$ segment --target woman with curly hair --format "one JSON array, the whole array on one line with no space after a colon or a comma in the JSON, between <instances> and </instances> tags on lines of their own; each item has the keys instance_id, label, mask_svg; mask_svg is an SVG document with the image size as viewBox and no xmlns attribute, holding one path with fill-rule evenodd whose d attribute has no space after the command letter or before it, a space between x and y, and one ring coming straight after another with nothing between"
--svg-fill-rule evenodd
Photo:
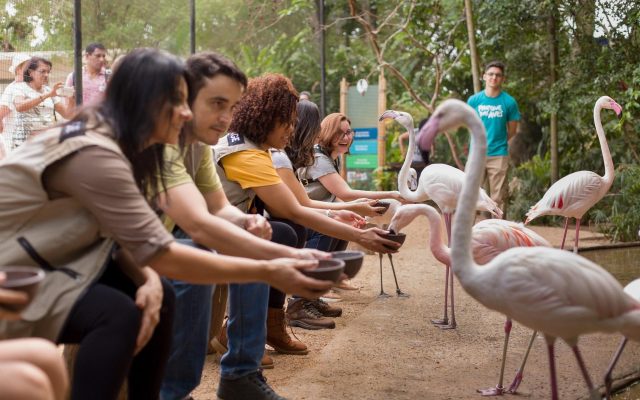
<instances>
[{"instance_id":1,"label":"woman with curly hair","mask_svg":"<svg viewBox=\"0 0 640 400\"><path fill-rule=\"evenodd\" d=\"M271 217L292 221L286 245L302 247L305 241L305 226L341 239L358 242L365 247L378 252L390 252L384 247L389 244L393 250L399 247L379 236L385 232L376 228L363 230L338 222L321 213L301 205L277 173L273 165L269 148L284 149L290 140L295 122L298 95L290 80L279 74L267 74L250 81L243 97L237 105L230 128L230 132L214 147L218 171L226 194L230 202L245 212L260 212L265 208ZM283 306L286 294L261 284L230 286L229 307L239 307L243 298L243 291L247 291L252 298L256 299L254 304L247 306L247 310L261 310L266 317L268 300L268 313L267 342L279 352L291 354L308 354L307 346L291 338L285 330ZM245 312L242 321L229 320L228 328L229 340L229 352L233 351L231 335L250 331L253 339L257 340L258 334L264 335L265 320L257 314L252 316ZM274 231L274 239L279 235Z\"/></svg>"}]
</instances>

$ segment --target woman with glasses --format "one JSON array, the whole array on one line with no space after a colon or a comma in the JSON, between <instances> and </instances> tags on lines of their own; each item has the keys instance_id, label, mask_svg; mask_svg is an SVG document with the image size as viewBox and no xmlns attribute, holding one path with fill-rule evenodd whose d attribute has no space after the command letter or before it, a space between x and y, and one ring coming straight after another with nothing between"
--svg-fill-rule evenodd
<instances>
[{"instance_id":1,"label":"woman with glasses","mask_svg":"<svg viewBox=\"0 0 640 400\"><path fill-rule=\"evenodd\" d=\"M309 198L321 201L334 202L338 199L342 201L350 201L363 198L374 199L393 199L403 202L405 201L398 191L369 191L352 189L340 174L340 156L347 153L352 142L354 133L350 125L350 120L343 113L333 113L324 118L321 124L321 131L314 147L314 162L312 166L298 169L298 176L304 184ZM330 237L317 232L312 232L306 243L306 247L329 251L342 250L346 248L347 242Z\"/></svg>"},{"instance_id":2,"label":"woman with glasses","mask_svg":"<svg viewBox=\"0 0 640 400\"><path fill-rule=\"evenodd\" d=\"M17 115L15 126L12 137L12 150L20 146L32 136L35 132L53 125L57 122L56 112L66 119L71 117L72 111L58 96L58 90L62 88L63 82L58 82L52 87L47 86L52 66L51 61L38 57L32 57L23 73L23 82L16 88L17 92L14 96L14 104Z\"/></svg>"}]
</instances>

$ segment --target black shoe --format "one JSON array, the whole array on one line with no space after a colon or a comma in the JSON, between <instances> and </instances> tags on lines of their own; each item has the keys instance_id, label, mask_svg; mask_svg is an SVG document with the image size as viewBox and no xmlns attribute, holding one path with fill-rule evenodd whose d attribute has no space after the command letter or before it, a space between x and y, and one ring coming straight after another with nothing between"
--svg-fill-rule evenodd
<instances>
[{"instance_id":1,"label":"black shoe","mask_svg":"<svg viewBox=\"0 0 640 400\"><path fill-rule=\"evenodd\" d=\"M269 400L287 400L280 396L268 385L266 379L260 370L237 379L229 379L221 377L217 392L218 400Z\"/></svg>"}]
</instances>

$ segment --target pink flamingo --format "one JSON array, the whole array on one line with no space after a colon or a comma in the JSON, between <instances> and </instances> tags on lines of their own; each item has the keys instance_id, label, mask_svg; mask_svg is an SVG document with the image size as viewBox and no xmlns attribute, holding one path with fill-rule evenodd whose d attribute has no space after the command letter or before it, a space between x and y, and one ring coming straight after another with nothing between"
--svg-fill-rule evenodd
<instances>
[{"instance_id":1,"label":"pink flamingo","mask_svg":"<svg viewBox=\"0 0 640 400\"><path fill-rule=\"evenodd\" d=\"M417 203L432 199L443 213L447 230L448 244L451 240L451 218L456 209L456 203L464 180L465 172L445 164L431 164L424 168L420 175L417 189L413 191L409 189L407 182L411 173L415 174L415 170L410 167L416 142L412 116L406 112L391 110L387 110L379 117L380 121L387 119L393 119L400 123L409 133L409 143L406 157L398 176L398 189L406 200ZM453 278L450 271L450 266L446 265L444 304L444 315L442 319L431 320L432 323L444 329L454 329L456 325L454 315L450 323L447 312L448 291L451 290L452 313L454 309ZM502 212L497 205L487 194L483 189L479 189L479 200L476 205L476 209L487 211L501 219Z\"/></svg>"},{"instance_id":2,"label":"pink flamingo","mask_svg":"<svg viewBox=\"0 0 640 400\"><path fill-rule=\"evenodd\" d=\"M620 357L628 341L626 336L621 342L606 372L604 377L605 389L605 399L608 400L611 398L612 372ZM624 291L637 300L640 301L640 279L636 279L628 284L624 287Z\"/></svg>"},{"instance_id":3,"label":"pink flamingo","mask_svg":"<svg viewBox=\"0 0 640 400\"><path fill-rule=\"evenodd\" d=\"M602 96L596 102L593 112L594 122L603 157L605 169L605 173L603 177L591 171L580 171L572 173L560 179L549 188L540 201L530 208L527 214L525 225L540 215L559 215L565 217L564 233L561 248L564 248L569 218L576 218L575 239L573 251L577 254L581 218L590 208L603 198L610 188L614 179L614 166L601 121L600 115L602 108L612 109L619 116L622 110L621 106L608 96Z\"/></svg>"},{"instance_id":4,"label":"pink flamingo","mask_svg":"<svg viewBox=\"0 0 640 400\"><path fill-rule=\"evenodd\" d=\"M555 369L554 346L556 338L561 338L571 347L593 400L600 397L593 385L577 345L578 335L594 332L619 332L633 340L640 340L640 303L624 292L622 286L613 276L596 264L576 254L558 249L542 247L516 247L503 252L481 268L474 263L471 252L471 233L478 190L481 183L481 167L486 159L486 138L483 124L471 107L458 100L447 100L440 105L428 123L419 145L423 148L429 148L438 132L463 124L469 127L474 140L463 188L459 198L457 216L453 226L451 253L452 269L464 289L474 298L486 307L504 314L525 326L544 334L549 356L551 393L553 400L559 399Z\"/></svg>"},{"instance_id":5,"label":"pink flamingo","mask_svg":"<svg viewBox=\"0 0 640 400\"><path fill-rule=\"evenodd\" d=\"M474 260L480 265L488 263L499 254L510 248L526 246L540 246L551 247L548 241L522 224L500 219L486 219L473 226L471 246ZM418 204L411 204L399 207L389 225L389 229L397 233L403 228L411 223L416 217L423 215L427 217L430 227L430 249L436 259L446 265L451 265L451 250L443 244L441 232L441 218L436 209L428 205ZM503 348L501 366L498 384L493 388L478 391L486 396L505 394L503 383L506 356L512 324L511 318L507 317L504 327L505 336ZM506 392L515 393L523 377L523 372L529 353L537 332L533 332L533 334L520 367L513 382ZM455 325L455 314L453 308L451 314Z\"/></svg>"}]
</instances>

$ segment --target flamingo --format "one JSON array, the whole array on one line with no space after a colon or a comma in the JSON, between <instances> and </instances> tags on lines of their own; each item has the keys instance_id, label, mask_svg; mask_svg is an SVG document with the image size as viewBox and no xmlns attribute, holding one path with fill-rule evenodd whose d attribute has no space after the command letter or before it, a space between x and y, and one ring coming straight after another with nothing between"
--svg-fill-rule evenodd
<instances>
[{"instance_id":1,"label":"flamingo","mask_svg":"<svg viewBox=\"0 0 640 400\"><path fill-rule=\"evenodd\" d=\"M458 203L458 213L453 225L451 253L452 269L465 291L487 308L500 312L529 328L543 333L547 344L549 359L552 400L558 400L558 393L554 355L554 345L557 338L564 340L572 349L592 399L600 398L592 383L577 345L578 335L594 332L619 332L633 340L640 340L640 302L624 292L622 286L612 275L596 264L574 253L546 247L518 247L507 250L480 268L474 263L471 252L471 233L474 216L474 210L482 177L482 166L486 159L486 138L483 124L472 108L460 100L446 100L436 110L425 128L419 146L424 149L429 148L438 132L464 124L469 128L474 139L464 184Z\"/></svg>"},{"instance_id":2,"label":"flamingo","mask_svg":"<svg viewBox=\"0 0 640 400\"><path fill-rule=\"evenodd\" d=\"M465 174L463 171L445 164L431 164L424 168L420 175L418 186L415 191L411 191L406 183L411 173L415 174L415 170L411 167L416 141L412 115L406 112L391 110L387 110L379 117L380 121L387 119L393 119L400 123L409 133L409 142L406 156L398 177L398 190L406 200L417 203L432 199L443 213L447 231L448 243L451 243L451 215L455 212L457 199L461 189ZM443 319L431 320L432 323L446 329L454 329L456 325L453 316L451 324L447 314L448 289L451 290L452 311L454 309L453 280L450 270L450 266L446 265L445 277L444 312ZM479 189L479 200L476 206L478 210L487 211L498 218L502 218L502 211L483 189Z\"/></svg>"},{"instance_id":3,"label":"flamingo","mask_svg":"<svg viewBox=\"0 0 640 400\"><path fill-rule=\"evenodd\" d=\"M606 372L604 377L605 389L605 399L608 400L611 398L612 372L620 357L628 341L628 337L622 338L622 340ZM640 279L636 279L625 286L624 291L637 300L640 301Z\"/></svg>"},{"instance_id":4,"label":"flamingo","mask_svg":"<svg viewBox=\"0 0 640 400\"><path fill-rule=\"evenodd\" d=\"M384 213L375 217L366 217L367 223L371 223L386 230L394 214L401 204L400 202L394 199L383 199L382 201L389 203L389 206ZM390 261L396 287L396 293L398 297L409 297L409 295L401 291L399 287L397 278L393 262L392 255L388 253L388 257ZM389 295L384 292L383 287L382 262L383 257L382 253L378 253L379 258L380 280L380 292L379 297L389 297Z\"/></svg>"},{"instance_id":5,"label":"flamingo","mask_svg":"<svg viewBox=\"0 0 640 400\"><path fill-rule=\"evenodd\" d=\"M473 257L478 264L486 264L502 252L513 247L530 246L539 246L552 247L548 241L522 224L499 219L489 219L478 222L472 229L472 249ZM411 223L416 217L423 215L427 217L430 227L430 249L436 259L446 265L451 265L450 249L444 245L441 234L441 220L440 215L432 206L420 204L410 204L399 207L395 213L389 225L389 230L398 232ZM486 396L493 395L500 395L505 392L503 384L505 361L512 324L511 318L507 317L504 327L505 335L499 381L495 388L478 391ZM523 360L514 380L507 391L509 393L515 393L522 379L524 367L530 350L537 333L534 331ZM451 312L453 323L455 325L455 313L453 307Z\"/></svg>"},{"instance_id":6,"label":"flamingo","mask_svg":"<svg viewBox=\"0 0 640 400\"><path fill-rule=\"evenodd\" d=\"M605 175L601 176L591 171L578 171L570 174L559 180L550 187L544 195L528 212L525 224L542 215L559 215L565 217L564 232L561 248L564 248L568 225L570 218L576 218L575 239L573 252L577 253L578 247L580 225L582 216L608 192L614 180L614 166L601 121L600 115L602 108L614 110L619 117L622 110L621 106L608 96L602 96L596 101L593 112L593 118L603 157L605 169Z\"/></svg>"}]
</instances>

